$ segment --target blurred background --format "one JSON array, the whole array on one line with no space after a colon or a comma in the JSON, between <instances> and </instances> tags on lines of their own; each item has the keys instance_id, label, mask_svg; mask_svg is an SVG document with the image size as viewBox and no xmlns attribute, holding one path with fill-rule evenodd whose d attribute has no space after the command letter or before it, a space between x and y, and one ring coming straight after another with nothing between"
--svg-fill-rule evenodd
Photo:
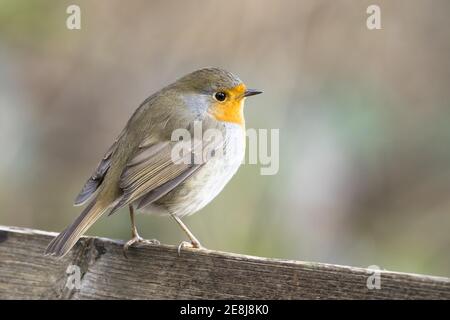
<instances>
[{"instance_id":1,"label":"blurred background","mask_svg":"<svg viewBox=\"0 0 450 320\"><path fill-rule=\"evenodd\" d=\"M363 266L376 265L389 270L450 276L450 23L448 17L450 2L445 0L422 1L418 0L376 1L345 0L265 1L260 0L208 1L202 0L180 1L46 1L0 0L0 224L60 231L75 219L82 209L71 206L74 198L104 153L120 131L133 111L147 96L186 73L205 66L222 67L236 74L250 86L264 90L264 95L248 100L245 109L248 128L280 129L280 169L277 175L261 177L259 165L244 165L222 193L206 209L184 220L207 248L262 256ZM184 238L183 233L170 218L138 215L138 227L142 236L177 245ZM128 240L130 236L129 218L125 209L118 214L99 220L87 234ZM368 30L366 8L374 2L381 7L382 30ZM81 30L68 30L66 9L71 3L81 7Z\"/></svg>"}]
</instances>

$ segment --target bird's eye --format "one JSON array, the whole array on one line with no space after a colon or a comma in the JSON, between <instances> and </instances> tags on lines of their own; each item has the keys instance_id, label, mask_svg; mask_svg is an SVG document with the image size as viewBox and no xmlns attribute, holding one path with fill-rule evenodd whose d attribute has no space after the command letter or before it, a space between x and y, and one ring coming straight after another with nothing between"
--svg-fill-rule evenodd
<instances>
[{"instance_id":1,"label":"bird's eye","mask_svg":"<svg viewBox=\"0 0 450 320\"><path fill-rule=\"evenodd\" d=\"M225 100L227 96L226 93L222 92L216 92L214 95L214 97L216 100L221 102Z\"/></svg>"}]
</instances>

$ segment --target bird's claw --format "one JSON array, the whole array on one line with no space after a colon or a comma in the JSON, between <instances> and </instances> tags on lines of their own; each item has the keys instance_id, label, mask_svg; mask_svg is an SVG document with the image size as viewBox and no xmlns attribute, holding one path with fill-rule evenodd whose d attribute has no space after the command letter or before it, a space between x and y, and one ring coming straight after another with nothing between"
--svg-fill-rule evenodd
<instances>
[{"instance_id":1,"label":"bird's claw","mask_svg":"<svg viewBox=\"0 0 450 320\"><path fill-rule=\"evenodd\" d=\"M135 236L127 242L125 244L123 247L123 253L126 259L127 258L128 258L127 254L129 247L136 243L140 244L159 245L160 245L160 242L156 239L144 239L138 235Z\"/></svg>"},{"instance_id":2,"label":"bird's claw","mask_svg":"<svg viewBox=\"0 0 450 320\"><path fill-rule=\"evenodd\" d=\"M182 255L181 254L181 249L186 248L203 249L205 248L203 247L202 247L200 243L196 242L195 243L193 242L182 241L179 245L178 248L177 253L178 251L178 256Z\"/></svg>"}]
</instances>

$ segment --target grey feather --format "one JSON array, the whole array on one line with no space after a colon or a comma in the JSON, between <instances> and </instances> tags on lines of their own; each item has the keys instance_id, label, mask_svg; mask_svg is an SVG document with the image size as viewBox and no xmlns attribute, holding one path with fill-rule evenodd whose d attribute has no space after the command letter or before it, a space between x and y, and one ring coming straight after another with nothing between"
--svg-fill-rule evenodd
<instances>
[{"instance_id":1,"label":"grey feather","mask_svg":"<svg viewBox=\"0 0 450 320\"><path fill-rule=\"evenodd\" d=\"M84 204L88 200L89 200L101 184L111 164L111 157L114 152L117 148L117 144L118 138L113 144L107 151L94 172L91 176L86 182L82 189L74 201L74 205L77 206ZM120 137L124 133L121 133Z\"/></svg>"},{"instance_id":2,"label":"grey feather","mask_svg":"<svg viewBox=\"0 0 450 320\"><path fill-rule=\"evenodd\" d=\"M137 209L143 208L156 201L165 195L176 187L183 182L198 170L201 168L201 165L194 165L175 178L158 187L154 189L138 200L138 204Z\"/></svg>"},{"instance_id":3,"label":"grey feather","mask_svg":"<svg viewBox=\"0 0 450 320\"><path fill-rule=\"evenodd\" d=\"M44 255L53 255L59 257L63 256L69 250L65 249L67 241L72 233L75 229L84 219L89 213L95 204L95 200L93 200L83 211L73 223L52 240L46 249Z\"/></svg>"}]
</instances>

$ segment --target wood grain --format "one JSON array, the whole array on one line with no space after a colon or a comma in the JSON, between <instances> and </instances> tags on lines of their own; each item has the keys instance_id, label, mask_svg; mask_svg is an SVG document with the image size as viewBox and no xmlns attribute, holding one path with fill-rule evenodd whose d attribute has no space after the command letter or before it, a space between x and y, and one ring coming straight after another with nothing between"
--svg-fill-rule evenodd
<instances>
[{"instance_id":1,"label":"wood grain","mask_svg":"<svg viewBox=\"0 0 450 320\"><path fill-rule=\"evenodd\" d=\"M179 257L176 247L164 245L154 246L148 245L130 248L128 260L122 254L122 242L101 238L83 237L67 256L60 260L42 255L45 247L56 234L35 230L0 226L0 299L450 299L450 279L446 278L384 271L380 273L381 289L367 289L367 279L375 271L360 268L317 263L272 259L205 250L198 251L185 248ZM79 266L81 273L80 289L69 289L67 268L71 265Z\"/></svg>"}]
</instances>

